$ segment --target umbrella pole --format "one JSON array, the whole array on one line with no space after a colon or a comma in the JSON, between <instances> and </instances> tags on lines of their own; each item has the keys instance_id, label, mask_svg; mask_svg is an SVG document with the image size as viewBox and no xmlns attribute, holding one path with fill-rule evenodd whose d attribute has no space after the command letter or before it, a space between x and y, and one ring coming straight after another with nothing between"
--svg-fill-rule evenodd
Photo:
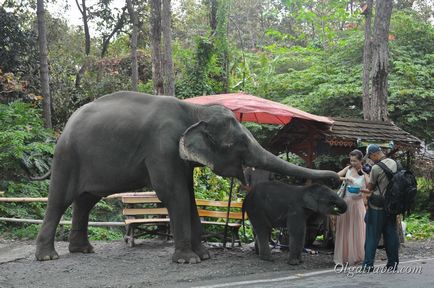
<instances>
[{"instance_id":1,"label":"umbrella pole","mask_svg":"<svg viewBox=\"0 0 434 288\"><path fill-rule=\"evenodd\" d=\"M230 211L232 195L234 180L233 176L231 179L230 188L230 190L228 202L227 214L225 226L224 231L223 248L226 248L227 236L229 220Z\"/></svg>"}]
</instances>

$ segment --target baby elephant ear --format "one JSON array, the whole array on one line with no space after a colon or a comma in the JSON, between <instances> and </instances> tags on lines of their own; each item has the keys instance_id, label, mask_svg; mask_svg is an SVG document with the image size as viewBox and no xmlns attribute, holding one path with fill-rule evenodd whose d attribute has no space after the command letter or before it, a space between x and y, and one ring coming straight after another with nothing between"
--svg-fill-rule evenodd
<instances>
[{"instance_id":1,"label":"baby elephant ear","mask_svg":"<svg viewBox=\"0 0 434 288\"><path fill-rule=\"evenodd\" d=\"M303 207L306 209L317 212L318 210L318 199L315 198L315 194L310 191L304 191L303 198Z\"/></svg>"},{"instance_id":2,"label":"baby elephant ear","mask_svg":"<svg viewBox=\"0 0 434 288\"><path fill-rule=\"evenodd\" d=\"M179 154L182 159L199 163L209 167L213 169L215 165L212 157L213 153L211 147L210 148L211 142L210 138L208 135L207 126L207 122L201 121L189 127L183 134L179 142Z\"/></svg>"}]
</instances>

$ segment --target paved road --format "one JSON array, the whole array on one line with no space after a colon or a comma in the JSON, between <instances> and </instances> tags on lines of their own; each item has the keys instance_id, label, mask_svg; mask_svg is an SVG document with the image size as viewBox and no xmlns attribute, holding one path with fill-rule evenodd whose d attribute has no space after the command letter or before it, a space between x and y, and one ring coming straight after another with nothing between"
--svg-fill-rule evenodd
<instances>
[{"instance_id":1,"label":"paved road","mask_svg":"<svg viewBox=\"0 0 434 288\"><path fill-rule=\"evenodd\" d=\"M205 282L194 287L210 288L231 287L265 288L298 287L308 288L349 287L370 287L417 288L419 287L428 288L434 287L434 258L429 258L402 262L399 266L400 273L382 273L379 271L367 274L366 273L351 275L355 271L336 269L324 270L292 275L285 275L281 273L262 274L247 278L222 279L219 283L215 281L211 282ZM384 266L384 263L378 263L378 269ZM411 273L406 272L411 270Z\"/></svg>"}]
</instances>

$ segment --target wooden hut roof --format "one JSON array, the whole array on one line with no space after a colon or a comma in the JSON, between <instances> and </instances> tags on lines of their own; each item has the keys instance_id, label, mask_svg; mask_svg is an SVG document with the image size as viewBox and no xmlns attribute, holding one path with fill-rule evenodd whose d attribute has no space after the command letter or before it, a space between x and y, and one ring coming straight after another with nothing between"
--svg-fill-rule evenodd
<instances>
[{"instance_id":1,"label":"wooden hut roof","mask_svg":"<svg viewBox=\"0 0 434 288\"><path fill-rule=\"evenodd\" d=\"M320 131L326 136L326 141L333 145L333 140L338 140L363 141L376 143L393 141L396 145L413 147L416 146L420 146L421 140L395 125L391 122L369 121L358 119L334 119L335 121L328 129ZM338 144L333 146L339 146Z\"/></svg>"},{"instance_id":2,"label":"wooden hut roof","mask_svg":"<svg viewBox=\"0 0 434 288\"><path fill-rule=\"evenodd\" d=\"M400 128L391 122L370 121L366 121L362 119L353 119L333 118L333 124L316 123L309 121L298 119L284 126L270 142L270 149L276 152L285 150L284 147L288 148L295 145L299 146L301 142L310 141L314 139L328 143L331 147L359 147L359 142L376 143L385 143L393 141L395 148L399 149L410 150L419 149L421 140Z\"/></svg>"}]
</instances>

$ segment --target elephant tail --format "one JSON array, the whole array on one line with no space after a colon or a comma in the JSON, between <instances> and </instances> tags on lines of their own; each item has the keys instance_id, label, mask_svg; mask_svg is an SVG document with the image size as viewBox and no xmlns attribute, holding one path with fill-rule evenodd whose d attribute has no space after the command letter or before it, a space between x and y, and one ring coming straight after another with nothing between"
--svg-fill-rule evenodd
<instances>
[{"instance_id":1,"label":"elephant tail","mask_svg":"<svg viewBox=\"0 0 434 288\"><path fill-rule=\"evenodd\" d=\"M35 177L33 177L29 176L29 178L33 181L40 181L45 180L49 178L51 174L51 170L49 171L45 174L41 176Z\"/></svg>"}]
</instances>

